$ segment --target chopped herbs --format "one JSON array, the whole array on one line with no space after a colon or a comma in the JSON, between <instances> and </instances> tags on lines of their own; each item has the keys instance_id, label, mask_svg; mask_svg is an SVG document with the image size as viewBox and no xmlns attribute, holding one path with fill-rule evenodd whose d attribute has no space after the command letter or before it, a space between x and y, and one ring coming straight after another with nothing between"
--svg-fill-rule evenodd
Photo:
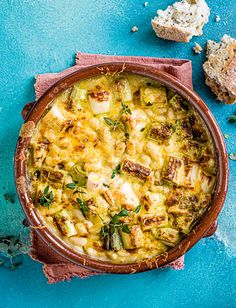
<instances>
[{"instance_id":1,"label":"chopped herbs","mask_svg":"<svg viewBox=\"0 0 236 308\"><path fill-rule=\"evenodd\" d=\"M129 215L129 213L126 209L122 209L118 215L120 217L130 216Z\"/></svg>"},{"instance_id":2,"label":"chopped herbs","mask_svg":"<svg viewBox=\"0 0 236 308\"><path fill-rule=\"evenodd\" d=\"M105 239L108 234L109 230L107 225L103 226L102 225L101 232L101 238L104 239Z\"/></svg>"},{"instance_id":3,"label":"chopped herbs","mask_svg":"<svg viewBox=\"0 0 236 308\"><path fill-rule=\"evenodd\" d=\"M103 186L109 188L111 187L105 183L103 183Z\"/></svg>"},{"instance_id":4,"label":"chopped herbs","mask_svg":"<svg viewBox=\"0 0 236 308\"><path fill-rule=\"evenodd\" d=\"M236 123L236 115L232 115L228 117L228 121L231 123Z\"/></svg>"},{"instance_id":5,"label":"chopped herbs","mask_svg":"<svg viewBox=\"0 0 236 308\"><path fill-rule=\"evenodd\" d=\"M15 193L5 193L4 196L5 200L14 204L15 202Z\"/></svg>"},{"instance_id":6,"label":"chopped herbs","mask_svg":"<svg viewBox=\"0 0 236 308\"><path fill-rule=\"evenodd\" d=\"M131 233L131 230L130 230L128 225L126 223L124 226L123 224L122 231L126 233Z\"/></svg>"},{"instance_id":7,"label":"chopped herbs","mask_svg":"<svg viewBox=\"0 0 236 308\"><path fill-rule=\"evenodd\" d=\"M236 160L236 153L230 153L229 156L230 159L232 160Z\"/></svg>"},{"instance_id":8,"label":"chopped herbs","mask_svg":"<svg viewBox=\"0 0 236 308\"><path fill-rule=\"evenodd\" d=\"M132 113L129 107L129 106L122 102L121 104L122 108L122 113L124 114L128 114L132 115Z\"/></svg>"},{"instance_id":9,"label":"chopped herbs","mask_svg":"<svg viewBox=\"0 0 236 308\"><path fill-rule=\"evenodd\" d=\"M122 249L123 245L121 239L121 232L127 233L131 232L128 225L127 224L123 224L120 220L121 217L124 217L129 216L129 212L125 209L122 209L119 213L114 215L111 220L109 224L107 224L101 228L101 238L103 242L105 250L112 250L116 251Z\"/></svg>"},{"instance_id":10,"label":"chopped herbs","mask_svg":"<svg viewBox=\"0 0 236 308\"><path fill-rule=\"evenodd\" d=\"M149 102L145 105L147 106L151 106L154 105L150 102Z\"/></svg>"},{"instance_id":11,"label":"chopped herbs","mask_svg":"<svg viewBox=\"0 0 236 308\"><path fill-rule=\"evenodd\" d=\"M49 193L49 185L47 186L46 187L43 192L43 195L38 199L41 206L50 208L49 207L53 200L53 193L51 190Z\"/></svg>"},{"instance_id":12,"label":"chopped herbs","mask_svg":"<svg viewBox=\"0 0 236 308\"><path fill-rule=\"evenodd\" d=\"M113 120L107 117L104 117L104 119L107 125L110 126L115 130L118 128L122 129L123 130L124 130L124 126L118 121L117 120L113 121Z\"/></svg>"},{"instance_id":13,"label":"chopped herbs","mask_svg":"<svg viewBox=\"0 0 236 308\"><path fill-rule=\"evenodd\" d=\"M111 179L114 179L116 175L116 174L120 174L121 172L121 166L119 163L113 171L112 174Z\"/></svg>"},{"instance_id":14,"label":"chopped herbs","mask_svg":"<svg viewBox=\"0 0 236 308\"><path fill-rule=\"evenodd\" d=\"M21 259L21 255L28 253L30 245L30 239L28 231L23 234L23 230L19 235L15 236L11 235L7 236L0 236L0 266L8 267L9 270L15 270L21 265L22 265Z\"/></svg>"},{"instance_id":15,"label":"chopped herbs","mask_svg":"<svg viewBox=\"0 0 236 308\"><path fill-rule=\"evenodd\" d=\"M137 215L139 213L141 209L141 205L138 205L135 209L134 211Z\"/></svg>"},{"instance_id":16,"label":"chopped herbs","mask_svg":"<svg viewBox=\"0 0 236 308\"><path fill-rule=\"evenodd\" d=\"M82 212L85 218L87 217L89 210L87 203L88 202L83 201L79 198L77 198L77 202L79 203L80 209Z\"/></svg>"},{"instance_id":17,"label":"chopped herbs","mask_svg":"<svg viewBox=\"0 0 236 308\"><path fill-rule=\"evenodd\" d=\"M145 129L145 127L144 127L140 129L140 132L143 132Z\"/></svg>"},{"instance_id":18,"label":"chopped herbs","mask_svg":"<svg viewBox=\"0 0 236 308\"><path fill-rule=\"evenodd\" d=\"M66 187L69 189L74 190L76 187L76 183L72 182L73 183L66 184Z\"/></svg>"}]
</instances>

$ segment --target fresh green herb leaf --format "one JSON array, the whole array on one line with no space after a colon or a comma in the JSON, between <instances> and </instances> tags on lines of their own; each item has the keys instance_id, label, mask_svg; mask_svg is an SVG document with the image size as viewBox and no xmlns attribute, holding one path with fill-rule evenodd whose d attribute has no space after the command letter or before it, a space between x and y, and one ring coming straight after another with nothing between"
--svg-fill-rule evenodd
<instances>
[{"instance_id":1,"label":"fresh green herb leaf","mask_svg":"<svg viewBox=\"0 0 236 308\"><path fill-rule=\"evenodd\" d=\"M112 219L111 222L111 223L115 225L119 225L119 215L117 214L115 214Z\"/></svg>"},{"instance_id":2,"label":"fresh green herb leaf","mask_svg":"<svg viewBox=\"0 0 236 308\"><path fill-rule=\"evenodd\" d=\"M123 224L122 231L126 233L131 233L131 231L128 225L126 223L124 226Z\"/></svg>"},{"instance_id":3,"label":"fresh green herb leaf","mask_svg":"<svg viewBox=\"0 0 236 308\"><path fill-rule=\"evenodd\" d=\"M137 215L139 213L141 209L141 205L138 205L135 209L134 211Z\"/></svg>"},{"instance_id":4,"label":"fresh green herb leaf","mask_svg":"<svg viewBox=\"0 0 236 308\"><path fill-rule=\"evenodd\" d=\"M116 120L117 121L113 121L112 119L105 117L104 118L104 119L107 125L111 126L114 130L119 129L123 130L124 132L124 127L120 122Z\"/></svg>"},{"instance_id":5,"label":"fresh green herb leaf","mask_svg":"<svg viewBox=\"0 0 236 308\"><path fill-rule=\"evenodd\" d=\"M111 187L105 183L103 183L103 186L109 188Z\"/></svg>"},{"instance_id":6,"label":"fresh green herb leaf","mask_svg":"<svg viewBox=\"0 0 236 308\"><path fill-rule=\"evenodd\" d=\"M115 121L114 121L111 119L107 117L104 117L104 119L107 125L111 126L115 126Z\"/></svg>"},{"instance_id":7,"label":"fresh green herb leaf","mask_svg":"<svg viewBox=\"0 0 236 308\"><path fill-rule=\"evenodd\" d=\"M232 160L236 160L236 153L230 153L229 156L230 159Z\"/></svg>"},{"instance_id":8,"label":"fresh green herb leaf","mask_svg":"<svg viewBox=\"0 0 236 308\"><path fill-rule=\"evenodd\" d=\"M122 102L121 104L122 108L122 113L125 114L130 114L131 116L132 113L129 107L129 106Z\"/></svg>"},{"instance_id":9,"label":"fresh green herb leaf","mask_svg":"<svg viewBox=\"0 0 236 308\"><path fill-rule=\"evenodd\" d=\"M43 194L46 195L48 194L49 190L49 186L48 184L44 190Z\"/></svg>"},{"instance_id":10,"label":"fresh green herb leaf","mask_svg":"<svg viewBox=\"0 0 236 308\"><path fill-rule=\"evenodd\" d=\"M140 132L143 132L145 130L145 126L144 128L142 128L141 127Z\"/></svg>"},{"instance_id":11,"label":"fresh green herb leaf","mask_svg":"<svg viewBox=\"0 0 236 308\"><path fill-rule=\"evenodd\" d=\"M154 105L150 102L149 102L145 105L147 106L151 106Z\"/></svg>"},{"instance_id":12,"label":"fresh green herb leaf","mask_svg":"<svg viewBox=\"0 0 236 308\"><path fill-rule=\"evenodd\" d=\"M11 271L15 271L18 267L22 265L22 262L18 262L16 263L12 263L9 267L9 268Z\"/></svg>"},{"instance_id":13,"label":"fresh green herb leaf","mask_svg":"<svg viewBox=\"0 0 236 308\"><path fill-rule=\"evenodd\" d=\"M119 163L115 168L112 173L111 179L114 179L116 175L116 174L120 174L121 170L120 172L121 168L121 166Z\"/></svg>"},{"instance_id":14,"label":"fresh green herb leaf","mask_svg":"<svg viewBox=\"0 0 236 308\"><path fill-rule=\"evenodd\" d=\"M69 189L74 190L76 187L76 183L73 182L71 183L66 184L66 187Z\"/></svg>"},{"instance_id":15,"label":"fresh green herb leaf","mask_svg":"<svg viewBox=\"0 0 236 308\"><path fill-rule=\"evenodd\" d=\"M49 185L47 185L43 192L43 194L38 200L41 206L50 208L49 207L53 200L53 193L51 190L49 193Z\"/></svg>"},{"instance_id":16,"label":"fresh green herb leaf","mask_svg":"<svg viewBox=\"0 0 236 308\"><path fill-rule=\"evenodd\" d=\"M85 218L86 218L89 211L89 209L87 205L87 202L83 201L79 198L77 198L77 202L79 203L80 209L82 212Z\"/></svg>"},{"instance_id":17,"label":"fresh green herb leaf","mask_svg":"<svg viewBox=\"0 0 236 308\"><path fill-rule=\"evenodd\" d=\"M6 193L5 195L4 193L4 198L5 200L10 202L14 204L15 202L15 193Z\"/></svg>"},{"instance_id":18,"label":"fresh green herb leaf","mask_svg":"<svg viewBox=\"0 0 236 308\"><path fill-rule=\"evenodd\" d=\"M129 212L125 209L123 209L119 212L118 216L121 217L129 216Z\"/></svg>"},{"instance_id":19,"label":"fresh green herb leaf","mask_svg":"<svg viewBox=\"0 0 236 308\"><path fill-rule=\"evenodd\" d=\"M228 121L231 123L235 123L236 121L236 115L232 115L228 117Z\"/></svg>"}]
</instances>

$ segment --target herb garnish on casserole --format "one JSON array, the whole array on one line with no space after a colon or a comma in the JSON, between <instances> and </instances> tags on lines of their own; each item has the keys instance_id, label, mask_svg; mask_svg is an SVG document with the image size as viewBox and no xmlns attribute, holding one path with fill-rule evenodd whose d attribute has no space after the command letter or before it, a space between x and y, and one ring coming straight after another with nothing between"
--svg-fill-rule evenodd
<instances>
[{"instance_id":1,"label":"herb garnish on casserole","mask_svg":"<svg viewBox=\"0 0 236 308\"><path fill-rule=\"evenodd\" d=\"M208 130L192 106L179 95L149 79L137 75L127 74L103 75L102 76L81 81L65 91L52 102L51 107L38 124L32 138L29 149L28 170L31 186L31 194L35 205L49 228L77 251L101 260L109 260L115 263L129 263L158 255L176 245L191 229L210 204L214 190L216 172L215 151Z\"/></svg>"}]
</instances>

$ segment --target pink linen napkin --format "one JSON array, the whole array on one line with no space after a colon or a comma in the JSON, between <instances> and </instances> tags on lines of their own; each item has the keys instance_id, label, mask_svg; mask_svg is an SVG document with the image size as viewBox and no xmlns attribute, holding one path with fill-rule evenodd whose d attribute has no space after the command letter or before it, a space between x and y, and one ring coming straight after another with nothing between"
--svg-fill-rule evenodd
<instances>
[{"instance_id":1,"label":"pink linen napkin","mask_svg":"<svg viewBox=\"0 0 236 308\"><path fill-rule=\"evenodd\" d=\"M192 64L189 60L161 58L142 57L134 56L110 56L106 55L90 54L78 52L76 56L76 64L73 66L59 73L49 73L36 75L35 91L36 95L36 100L53 84L58 80L63 77L81 68L96 64L111 62L131 62L151 66L171 74L177 78L190 88L192 88ZM86 278L95 275L101 274L76 265L70 262L56 253L55 251L44 243L35 230L31 229L31 233L32 243L30 255L33 259L43 264L43 271L48 280L49 283L55 283L60 281L69 280L74 277ZM166 266L171 267L176 270L184 269L184 256Z\"/></svg>"}]
</instances>

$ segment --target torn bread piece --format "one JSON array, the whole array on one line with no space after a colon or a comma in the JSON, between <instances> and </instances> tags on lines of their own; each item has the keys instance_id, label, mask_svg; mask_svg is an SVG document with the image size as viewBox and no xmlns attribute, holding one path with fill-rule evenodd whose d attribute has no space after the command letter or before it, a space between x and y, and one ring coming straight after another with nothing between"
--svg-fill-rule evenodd
<instances>
[{"instance_id":1,"label":"torn bread piece","mask_svg":"<svg viewBox=\"0 0 236 308\"><path fill-rule=\"evenodd\" d=\"M205 83L211 88L212 92L216 95L218 100L223 102L226 104L232 104L236 102L236 40L228 35L224 35L219 43L214 41L208 40L207 45L207 61L204 63L203 68L205 72Z\"/></svg>"},{"instance_id":2,"label":"torn bread piece","mask_svg":"<svg viewBox=\"0 0 236 308\"><path fill-rule=\"evenodd\" d=\"M208 22L208 18L210 14L210 10L205 0L183 0L172 5L168 6L166 10L158 10L157 15L152 21L152 25L153 29L158 37L169 40L180 42L189 42L193 36L201 36L203 32L202 31L203 26Z\"/></svg>"}]
</instances>

